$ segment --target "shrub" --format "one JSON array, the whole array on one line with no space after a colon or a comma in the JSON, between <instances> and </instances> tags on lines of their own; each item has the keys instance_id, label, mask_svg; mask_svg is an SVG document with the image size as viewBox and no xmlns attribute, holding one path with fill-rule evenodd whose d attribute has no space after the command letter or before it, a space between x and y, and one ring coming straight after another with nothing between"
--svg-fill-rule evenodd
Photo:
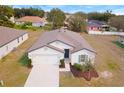
<instances>
[{"instance_id":1,"label":"shrub","mask_svg":"<svg viewBox=\"0 0 124 93\"><path fill-rule=\"evenodd\" d=\"M80 71L90 71L94 69L92 65L90 63L82 64L83 65L76 63L72 66L75 68Z\"/></svg>"},{"instance_id":2,"label":"shrub","mask_svg":"<svg viewBox=\"0 0 124 93\"><path fill-rule=\"evenodd\" d=\"M84 67L83 66L83 71L89 71L93 70L93 68L91 64L89 63L83 65Z\"/></svg>"},{"instance_id":3,"label":"shrub","mask_svg":"<svg viewBox=\"0 0 124 93\"><path fill-rule=\"evenodd\" d=\"M124 45L122 44L118 41L114 41L112 42L121 48L124 48Z\"/></svg>"},{"instance_id":4,"label":"shrub","mask_svg":"<svg viewBox=\"0 0 124 93\"><path fill-rule=\"evenodd\" d=\"M46 24L46 25L42 27L42 29L47 30L52 30L52 24Z\"/></svg>"},{"instance_id":5,"label":"shrub","mask_svg":"<svg viewBox=\"0 0 124 93\"><path fill-rule=\"evenodd\" d=\"M23 24L27 26L32 26L32 23L31 22L27 22Z\"/></svg>"},{"instance_id":6,"label":"shrub","mask_svg":"<svg viewBox=\"0 0 124 93\"><path fill-rule=\"evenodd\" d=\"M65 68L65 66L64 59L61 59L60 62L60 68Z\"/></svg>"},{"instance_id":7,"label":"shrub","mask_svg":"<svg viewBox=\"0 0 124 93\"><path fill-rule=\"evenodd\" d=\"M32 67L31 63L31 59L29 59L27 54L24 54L20 59L19 61L22 65L30 68L31 67Z\"/></svg>"},{"instance_id":8,"label":"shrub","mask_svg":"<svg viewBox=\"0 0 124 93\"><path fill-rule=\"evenodd\" d=\"M76 63L72 66L75 68L80 71L84 70L83 69L81 64L78 64Z\"/></svg>"},{"instance_id":9,"label":"shrub","mask_svg":"<svg viewBox=\"0 0 124 93\"><path fill-rule=\"evenodd\" d=\"M21 29L27 29L28 28L27 25L23 24L22 26L21 24Z\"/></svg>"}]
</instances>

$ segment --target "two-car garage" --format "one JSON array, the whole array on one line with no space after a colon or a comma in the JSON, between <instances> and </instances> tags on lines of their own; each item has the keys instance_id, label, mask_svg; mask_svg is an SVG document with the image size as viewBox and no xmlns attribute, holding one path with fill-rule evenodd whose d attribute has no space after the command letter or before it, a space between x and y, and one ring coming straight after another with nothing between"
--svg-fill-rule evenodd
<instances>
[{"instance_id":1,"label":"two-car garage","mask_svg":"<svg viewBox=\"0 0 124 93\"><path fill-rule=\"evenodd\" d=\"M53 49L46 47L44 47L33 51L28 54L29 58L31 58L33 67L31 71L25 84L25 87L58 87L59 85L59 61L60 59L63 55L64 54Z\"/></svg>"}]
</instances>

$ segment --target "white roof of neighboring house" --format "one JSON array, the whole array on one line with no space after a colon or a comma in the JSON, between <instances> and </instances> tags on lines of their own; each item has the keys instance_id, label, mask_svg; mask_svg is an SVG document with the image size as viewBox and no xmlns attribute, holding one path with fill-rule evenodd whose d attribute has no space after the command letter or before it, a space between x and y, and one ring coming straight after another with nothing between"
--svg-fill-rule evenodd
<instances>
[{"instance_id":1,"label":"white roof of neighboring house","mask_svg":"<svg viewBox=\"0 0 124 93\"><path fill-rule=\"evenodd\" d=\"M56 41L60 41L73 47L73 50L70 52L73 52L71 53L76 52L80 50L84 49L88 50L92 52L96 52L95 51L87 42L80 34L75 32L63 29L57 29L55 30L43 33L41 36L36 42L28 51L29 52L35 50L44 46L51 47L49 44L50 43ZM57 50L61 52L65 52L63 50L57 49L58 48L52 46L52 48L55 48L53 49Z\"/></svg>"},{"instance_id":2,"label":"white roof of neighboring house","mask_svg":"<svg viewBox=\"0 0 124 93\"><path fill-rule=\"evenodd\" d=\"M22 17L16 20L16 22L33 22L31 23L36 22L46 22L46 19L44 18L42 18L38 16L26 16Z\"/></svg>"},{"instance_id":3,"label":"white roof of neighboring house","mask_svg":"<svg viewBox=\"0 0 124 93\"><path fill-rule=\"evenodd\" d=\"M0 47L6 44L19 37L22 35L24 35L26 32L22 30L17 30L12 28L0 26Z\"/></svg>"}]
</instances>

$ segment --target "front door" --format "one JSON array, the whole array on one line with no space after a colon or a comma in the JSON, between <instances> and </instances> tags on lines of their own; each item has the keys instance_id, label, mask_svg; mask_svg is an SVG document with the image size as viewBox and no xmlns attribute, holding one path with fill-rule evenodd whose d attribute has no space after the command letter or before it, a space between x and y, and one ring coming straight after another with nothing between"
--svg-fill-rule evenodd
<instances>
[{"instance_id":1,"label":"front door","mask_svg":"<svg viewBox=\"0 0 124 93\"><path fill-rule=\"evenodd\" d=\"M65 58L69 58L69 49L65 49L64 59Z\"/></svg>"}]
</instances>

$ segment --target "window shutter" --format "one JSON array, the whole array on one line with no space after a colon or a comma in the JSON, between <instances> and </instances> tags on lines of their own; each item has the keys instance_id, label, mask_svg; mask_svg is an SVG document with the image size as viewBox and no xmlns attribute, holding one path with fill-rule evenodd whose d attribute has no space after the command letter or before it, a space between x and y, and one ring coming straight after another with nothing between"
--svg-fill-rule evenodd
<instances>
[{"instance_id":1,"label":"window shutter","mask_svg":"<svg viewBox=\"0 0 124 93\"><path fill-rule=\"evenodd\" d=\"M80 54L78 58L80 64L81 60L80 61L81 57L81 56Z\"/></svg>"}]
</instances>

